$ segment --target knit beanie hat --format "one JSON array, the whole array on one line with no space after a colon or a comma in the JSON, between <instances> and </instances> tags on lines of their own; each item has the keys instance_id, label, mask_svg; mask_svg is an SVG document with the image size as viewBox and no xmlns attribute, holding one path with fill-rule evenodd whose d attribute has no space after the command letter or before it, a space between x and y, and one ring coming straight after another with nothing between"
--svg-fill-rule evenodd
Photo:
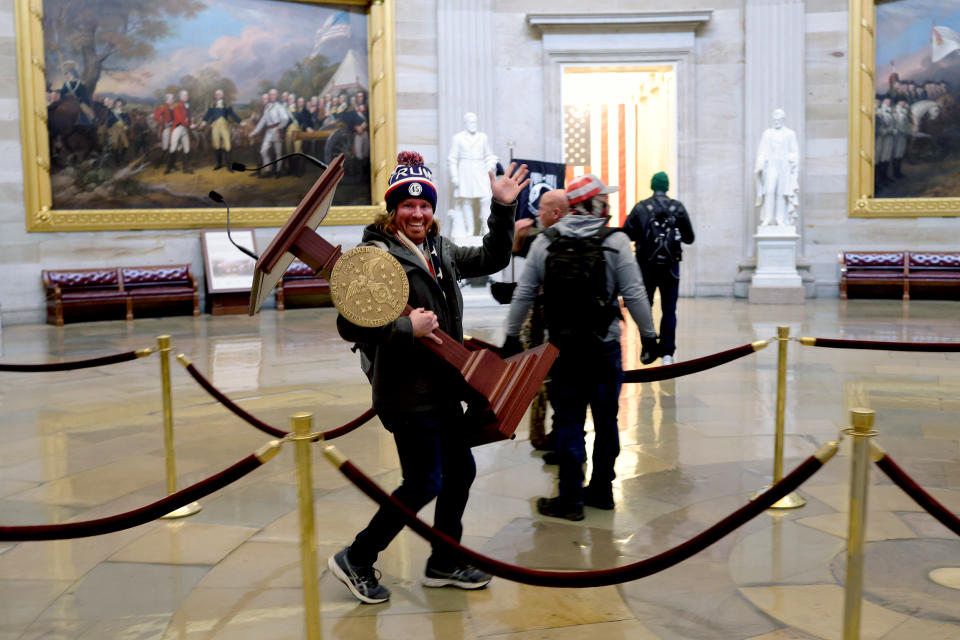
<instances>
[{"instance_id":1,"label":"knit beanie hat","mask_svg":"<svg viewBox=\"0 0 960 640\"><path fill-rule=\"evenodd\" d=\"M420 198L430 203L432 208L436 212L437 191L432 179L432 173L424 164L422 156L418 152L405 151L398 153L397 165L389 179L385 197L387 211L394 211L401 201L410 198Z\"/></svg>"},{"instance_id":2,"label":"knit beanie hat","mask_svg":"<svg viewBox=\"0 0 960 640\"><path fill-rule=\"evenodd\" d=\"M656 192L657 191L667 192L669 188L669 180L667 174L662 171L653 174L651 181L651 189Z\"/></svg>"}]
</instances>

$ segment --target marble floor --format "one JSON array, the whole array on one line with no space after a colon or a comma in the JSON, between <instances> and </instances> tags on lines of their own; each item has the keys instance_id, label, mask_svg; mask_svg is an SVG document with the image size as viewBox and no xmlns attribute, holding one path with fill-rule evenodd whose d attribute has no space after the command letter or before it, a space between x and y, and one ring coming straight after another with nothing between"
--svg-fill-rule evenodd
<instances>
[{"instance_id":1,"label":"marble floor","mask_svg":"<svg viewBox=\"0 0 960 640\"><path fill-rule=\"evenodd\" d=\"M534 588L496 579L483 591L425 589L419 583L429 546L408 530L401 533L378 564L394 598L382 605L360 605L325 568L326 557L345 545L374 512L374 505L313 451L323 638L665 639L786 640L841 637L849 456L846 448L799 490L808 505L786 513L766 513L675 568L632 583L588 590ZM160 521L101 537L55 542L0 543L0 639L271 639L304 637L295 477L290 450L250 475L202 501L203 511L184 520ZM538 516L534 498L554 492L556 467L545 466L520 428L517 439L475 449L479 471L465 518L465 544L498 559L528 567L573 570L624 565L677 545L739 507L771 476L776 386L775 347L723 366L678 380L625 387L620 410L622 451L618 461L614 512L586 509L586 519L577 523ZM165 494L159 358L82 371L44 374L0 374L0 525L55 523L105 516L147 504ZM251 413L283 429L295 412L312 411L317 430L338 426L369 407L369 388L355 356L336 334L332 309L305 309L246 316L148 319L69 325L4 326L0 338L3 363L74 359L153 345L163 332L220 388ZM846 426L850 407L874 408L879 441L902 467L954 512L960 512L960 355L817 349L790 343L785 446L787 471ZM873 469L870 486L862 639L902 640L960 638L960 541ZM752 306L740 299L684 299L680 301L679 361L774 336L778 324L790 325L792 335L914 341L960 341L956 302L812 300L802 306ZM254 451L269 439L219 407L175 362L172 366L177 482L180 488L214 473ZM357 465L390 490L399 482L398 463L391 437L375 421L334 443ZM476 304L465 313L468 333L496 342L501 340L505 308ZM625 352L636 354L635 333L628 332Z\"/></svg>"}]
</instances>

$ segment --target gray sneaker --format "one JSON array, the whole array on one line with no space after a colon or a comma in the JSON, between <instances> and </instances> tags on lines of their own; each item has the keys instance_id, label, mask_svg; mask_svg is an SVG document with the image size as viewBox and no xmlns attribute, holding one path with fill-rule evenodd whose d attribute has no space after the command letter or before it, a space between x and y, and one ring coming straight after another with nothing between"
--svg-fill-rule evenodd
<instances>
[{"instance_id":1,"label":"gray sneaker","mask_svg":"<svg viewBox=\"0 0 960 640\"><path fill-rule=\"evenodd\" d=\"M365 567L352 565L347 558L347 548L345 548L328 559L328 565L332 573L347 586L351 593L361 601L365 603L373 604L385 602L390 598L390 590L379 583L378 572L371 566Z\"/></svg>"},{"instance_id":2,"label":"gray sneaker","mask_svg":"<svg viewBox=\"0 0 960 640\"><path fill-rule=\"evenodd\" d=\"M461 564L448 568L439 568L428 563L425 572L425 577L423 581L424 586L431 587L439 587L452 586L467 590L480 589L490 583L492 576L469 565Z\"/></svg>"}]
</instances>

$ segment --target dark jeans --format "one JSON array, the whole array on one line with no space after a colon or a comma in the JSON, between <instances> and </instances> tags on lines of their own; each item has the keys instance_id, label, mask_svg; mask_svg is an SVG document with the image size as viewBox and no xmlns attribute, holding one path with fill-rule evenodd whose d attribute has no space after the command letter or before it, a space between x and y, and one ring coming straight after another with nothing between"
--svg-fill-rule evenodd
<instances>
[{"instance_id":1,"label":"dark jeans","mask_svg":"<svg viewBox=\"0 0 960 640\"><path fill-rule=\"evenodd\" d=\"M553 427L556 438L559 469L559 498L571 504L583 504L583 465L586 460L584 429L587 405L591 407L595 436L592 460L593 468L591 483L599 488L607 488L615 477L614 464L620 450L617 415L623 375L620 343L616 340L602 343L602 347L577 354L562 350L551 371L549 397L554 410Z\"/></svg>"},{"instance_id":2,"label":"dark jeans","mask_svg":"<svg viewBox=\"0 0 960 640\"><path fill-rule=\"evenodd\" d=\"M671 264L657 265L640 263L640 267L649 302L652 306L656 289L660 288L661 309L662 315L659 334L661 355L673 355L676 348L676 310L678 298L679 280L679 261Z\"/></svg>"},{"instance_id":3,"label":"dark jeans","mask_svg":"<svg viewBox=\"0 0 960 640\"><path fill-rule=\"evenodd\" d=\"M402 483L392 494L415 513L437 497L434 526L457 541L461 540L462 530L461 520L469 495L469 490L476 475L476 467L470 447L466 443L464 413L458 404L442 411L416 413L380 414L381 421L394 435L402 471ZM359 566L370 566L404 526L402 520L388 509L380 508L367 527L357 535L348 552L350 562ZM450 565L454 560L440 548L435 547L430 561L442 565Z\"/></svg>"}]
</instances>

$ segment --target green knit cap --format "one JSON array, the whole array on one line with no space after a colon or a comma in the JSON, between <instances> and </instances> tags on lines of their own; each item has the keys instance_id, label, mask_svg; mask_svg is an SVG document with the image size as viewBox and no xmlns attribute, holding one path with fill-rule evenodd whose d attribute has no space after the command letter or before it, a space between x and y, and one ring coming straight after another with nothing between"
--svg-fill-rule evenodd
<instances>
[{"instance_id":1,"label":"green knit cap","mask_svg":"<svg viewBox=\"0 0 960 640\"><path fill-rule=\"evenodd\" d=\"M662 171L653 174L651 181L651 188L654 192L658 191L666 192L669 188L669 179L666 173Z\"/></svg>"}]
</instances>

